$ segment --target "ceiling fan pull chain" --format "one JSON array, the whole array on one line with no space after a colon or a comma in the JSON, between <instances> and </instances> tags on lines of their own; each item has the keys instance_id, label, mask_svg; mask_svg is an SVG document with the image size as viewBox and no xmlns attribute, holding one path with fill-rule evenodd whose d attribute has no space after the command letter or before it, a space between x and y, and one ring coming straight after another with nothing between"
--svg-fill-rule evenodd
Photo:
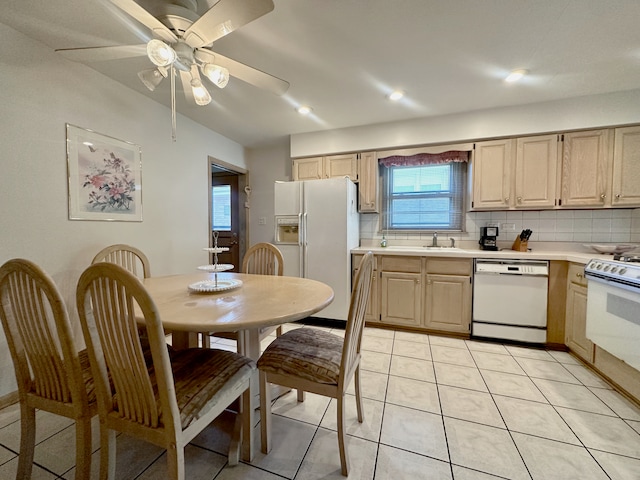
<instances>
[{"instance_id":1,"label":"ceiling fan pull chain","mask_svg":"<svg viewBox=\"0 0 640 480\"><path fill-rule=\"evenodd\" d=\"M176 140L176 112L175 89L175 68L172 63L170 68L171 84L171 104L172 126L172 140L175 144Z\"/></svg>"}]
</instances>

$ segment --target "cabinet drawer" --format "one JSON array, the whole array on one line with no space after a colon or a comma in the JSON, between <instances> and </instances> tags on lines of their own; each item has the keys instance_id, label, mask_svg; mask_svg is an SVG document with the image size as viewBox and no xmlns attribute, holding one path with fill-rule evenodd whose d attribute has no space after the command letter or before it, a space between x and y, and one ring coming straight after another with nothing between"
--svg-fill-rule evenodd
<instances>
[{"instance_id":1,"label":"cabinet drawer","mask_svg":"<svg viewBox=\"0 0 640 480\"><path fill-rule=\"evenodd\" d=\"M587 281L584 275L584 270L585 266L581 264L571 263L568 270L568 278L570 282L579 285L587 287Z\"/></svg>"},{"instance_id":2,"label":"cabinet drawer","mask_svg":"<svg viewBox=\"0 0 640 480\"><path fill-rule=\"evenodd\" d=\"M365 255L361 254L353 254L352 257L352 270L357 270L361 261L363 256ZM373 260L373 269L374 273L377 270L378 266L377 261L378 263L378 257L374 255Z\"/></svg>"},{"instance_id":3,"label":"cabinet drawer","mask_svg":"<svg viewBox=\"0 0 640 480\"><path fill-rule=\"evenodd\" d=\"M469 259L441 258L427 258L426 263L426 272L430 274L461 275L467 276L472 274L472 261Z\"/></svg>"},{"instance_id":4,"label":"cabinet drawer","mask_svg":"<svg viewBox=\"0 0 640 480\"><path fill-rule=\"evenodd\" d=\"M413 273L421 273L421 269L422 261L421 257L386 256L381 256L381 269L384 271L398 272Z\"/></svg>"}]
</instances>

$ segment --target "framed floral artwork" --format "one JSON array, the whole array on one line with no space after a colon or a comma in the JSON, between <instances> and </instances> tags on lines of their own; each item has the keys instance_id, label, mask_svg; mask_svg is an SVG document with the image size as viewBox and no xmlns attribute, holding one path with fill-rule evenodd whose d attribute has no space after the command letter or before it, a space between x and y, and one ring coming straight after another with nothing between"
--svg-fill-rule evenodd
<instances>
[{"instance_id":1,"label":"framed floral artwork","mask_svg":"<svg viewBox=\"0 0 640 480\"><path fill-rule=\"evenodd\" d=\"M142 168L140 146L66 123L69 202L69 220L133 221L142 222L141 172Z\"/></svg>"}]
</instances>

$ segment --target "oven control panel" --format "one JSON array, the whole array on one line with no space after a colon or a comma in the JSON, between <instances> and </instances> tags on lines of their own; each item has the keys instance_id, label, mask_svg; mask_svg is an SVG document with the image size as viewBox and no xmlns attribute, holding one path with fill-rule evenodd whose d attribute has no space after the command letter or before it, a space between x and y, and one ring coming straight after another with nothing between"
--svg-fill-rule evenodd
<instances>
[{"instance_id":1,"label":"oven control panel","mask_svg":"<svg viewBox=\"0 0 640 480\"><path fill-rule=\"evenodd\" d=\"M589 261L585 268L585 274L589 276L627 283L637 283L640 288L640 264L632 263L628 263L611 260L606 260L594 259Z\"/></svg>"}]
</instances>

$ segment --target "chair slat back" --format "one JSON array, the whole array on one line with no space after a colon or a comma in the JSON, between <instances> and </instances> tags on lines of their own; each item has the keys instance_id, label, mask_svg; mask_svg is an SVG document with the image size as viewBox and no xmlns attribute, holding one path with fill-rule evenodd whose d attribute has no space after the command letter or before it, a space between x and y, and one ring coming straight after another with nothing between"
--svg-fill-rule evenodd
<instances>
[{"instance_id":1,"label":"chair slat back","mask_svg":"<svg viewBox=\"0 0 640 480\"><path fill-rule=\"evenodd\" d=\"M243 259L242 269L243 273L266 275L272 275L283 276L283 257L280 251L276 246L269 243L259 243L252 246L246 253Z\"/></svg>"},{"instance_id":2,"label":"chair slat back","mask_svg":"<svg viewBox=\"0 0 640 480\"><path fill-rule=\"evenodd\" d=\"M0 315L10 351L14 362L20 396L32 394L51 400L68 404L75 398L86 401L86 389L83 381L79 359L73 340L72 330L65 304L52 279L39 267L30 261L22 259L16 259L6 262L0 269Z\"/></svg>"},{"instance_id":3,"label":"chair slat back","mask_svg":"<svg viewBox=\"0 0 640 480\"><path fill-rule=\"evenodd\" d=\"M372 252L367 252L361 260L355 277L352 291L343 347L341 370L339 382L347 382L360 352L366 310L370 295L372 280L374 258Z\"/></svg>"},{"instance_id":4,"label":"chair slat back","mask_svg":"<svg viewBox=\"0 0 640 480\"><path fill-rule=\"evenodd\" d=\"M118 265L105 262L99 262L87 268L79 280L77 294L78 309L95 377L100 379L97 386L99 410L109 412L117 412L121 417L151 428L156 428L163 425L165 415L170 418L178 410L175 395L171 403L165 393L173 390L173 383L170 377L170 366L161 323L155 305L139 280L130 272ZM155 368L153 374L149 374L138 332L137 315L144 315ZM112 378L113 391L108 383L107 370ZM170 384L170 390L165 389Z\"/></svg>"},{"instance_id":5,"label":"chair slat back","mask_svg":"<svg viewBox=\"0 0 640 480\"><path fill-rule=\"evenodd\" d=\"M150 277L150 264L148 259L142 251L129 245L123 244L117 244L106 247L97 254L92 261L92 263L103 262L113 263L119 265L135 275L139 277L141 273L144 279Z\"/></svg>"}]
</instances>

